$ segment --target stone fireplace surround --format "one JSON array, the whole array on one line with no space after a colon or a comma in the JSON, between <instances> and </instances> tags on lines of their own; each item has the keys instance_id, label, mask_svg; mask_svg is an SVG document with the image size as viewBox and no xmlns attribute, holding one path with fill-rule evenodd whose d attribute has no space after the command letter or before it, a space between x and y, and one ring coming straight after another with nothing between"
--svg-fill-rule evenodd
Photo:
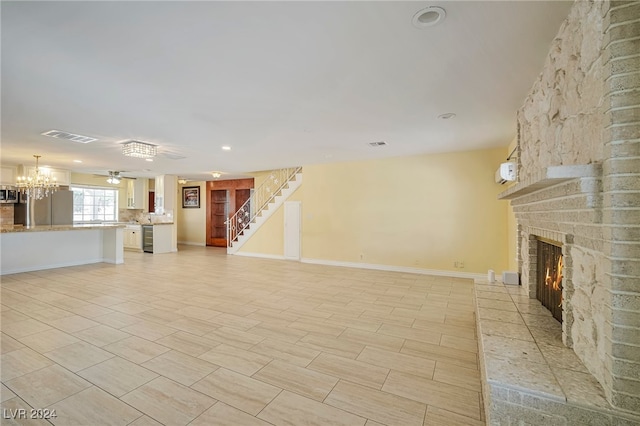
<instances>
[{"instance_id":1,"label":"stone fireplace surround","mask_svg":"<svg viewBox=\"0 0 640 426\"><path fill-rule=\"evenodd\" d=\"M640 1L581 1L575 4L553 43L543 69L518 114L517 154L519 182L501 194L500 199L510 200L518 224L518 265L522 286L515 287L478 282L476 290L481 363L485 380L485 401L489 424L500 424L640 424L640 203ZM535 297L535 240L539 237L562 242L565 265L562 329L545 318L545 312Z\"/></svg>"},{"instance_id":2,"label":"stone fireplace surround","mask_svg":"<svg viewBox=\"0 0 640 426\"><path fill-rule=\"evenodd\" d=\"M577 343L587 348L587 355L600 360L603 355L597 351L594 341L582 337L584 328L605 326L598 324L598 313L587 313L595 299L583 298L583 293L594 289L585 290L582 285L585 275L594 277L596 265L584 265L584 248L574 243L582 237L529 224L518 224L521 285L516 286L477 280L475 287L480 361L483 378L483 393L488 424L493 425L530 424L541 425L640 425L640 415L618 409L611 405L602 386L573 349ZM501 198L514 200L516 215L528 209L559 213L566 209L573 210L577 202L568 203L569 199L579 198L585 205L597 198L601 169L597 166L563 166L550 168L541 176L523 181L502 193ZM537 238L560 242L564 259L563 296L563 321L562 326L536 298L537 276ZM555 208L542 207L552 198ZM579 264L576 274L574 256L576 252Z\"/></svg>"}]
</instances>

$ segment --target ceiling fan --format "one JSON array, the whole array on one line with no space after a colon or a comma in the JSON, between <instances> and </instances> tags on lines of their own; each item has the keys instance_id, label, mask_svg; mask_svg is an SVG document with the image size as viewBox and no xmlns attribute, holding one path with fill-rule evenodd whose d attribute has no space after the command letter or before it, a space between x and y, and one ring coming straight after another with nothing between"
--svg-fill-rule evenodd
<instances>
[{"instance_id":1,"label":"ceiling fan","mask_svg":"<svg viewBox=\"0 0 640 426\"><path fill-rule=\"evenodd\" d=\"M121 180L126 179L133 180L137 179L135 178L122 176L122 173L126 173L127 172L119 171L108 171L107 183L112 184L119 184ZM98 176L105 176L103 175L95 175Z\"/></svg>"},{"instance_id":2,"label":"ceiling fan","mask_svg":"<svg viewBox=\"0 0 640 426\"><path fill-rule=\"evenodd\" d=\"M122 178L119 171L109 171L108 173L109 175L107 179L107 183L112 184L119 184Z\"/></svg>"}]
</instances>

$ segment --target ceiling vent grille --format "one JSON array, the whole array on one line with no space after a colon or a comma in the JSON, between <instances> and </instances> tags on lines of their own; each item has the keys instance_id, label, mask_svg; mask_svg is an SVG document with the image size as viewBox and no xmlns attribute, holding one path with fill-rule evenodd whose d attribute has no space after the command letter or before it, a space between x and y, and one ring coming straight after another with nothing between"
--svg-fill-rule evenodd
<instances>
[{"instance_id":1,"label":"ceiling vent grille","mask_svg":"<svg viewBox=\"0 0 640 426\"><path fill-rule=\"evenodd\" d=\"M167 151L163 151L165 152L158 153L158 156L164 157L173 160L178 160L185 159L186 157L180 154L173 152Z\"/></svg>"},{"instance_id":2,"label":"ceiling vent grille","mask_svg":"<svg viewBox=\"0 0 640 426\"><path fill-rule=\"evenodd\" d=\"M367 144L371 147L375 147L386 146L387 144L387 143L383 141L378 141L380 142L371 142Z\"/></svg>"},{"instance_id":3,"label":"ceiling vent grille","mask_svg":"<svg viewBox=\"0 0 640 426\"><path fill-rule=\"evenodd\" d=\"M95 141L99 139L86 136L71 133L57 130L52 130L42 133L42 135L60 139L70 140L71 141L85 144Z\"/></svg>"}]
</instances>

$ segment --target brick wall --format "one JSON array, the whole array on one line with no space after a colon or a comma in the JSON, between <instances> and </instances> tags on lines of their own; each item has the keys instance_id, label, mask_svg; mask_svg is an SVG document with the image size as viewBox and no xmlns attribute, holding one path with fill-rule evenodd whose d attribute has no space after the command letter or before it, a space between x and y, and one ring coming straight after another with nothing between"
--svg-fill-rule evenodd
<instances>
[{"instance_id":1,"label":"brick wall","mask_svg":"<svg viewBox=\"0 0 640 426\"><path fill-rule=\"evenodd\" d=\"M537 175L549 166L596 164L600 172L594 177L571 180L512 200L519 231L519 263L523 284L530 285L532 272L531 235L551 233L563 244L563 253L568 254L565 281L565 343L573 349L604 389L613 407L640 414L640 274L640 1L576 1L552 46L543 70L518 114L519 141L518 146L519 177L525 180Z\"/></svg>"},{"instance_id":2,"label":"brick wall","mask_svg":"<svg viewBox=\"0 0 640 426\"><path fill-rule=\"evenodd\" d=\"M606 260L607 287L610 293L611 309L611 333L610 337L611 354L606 360L610 372L605 389L609 393L612 405L640 413L640 2L636 1L614 2L605 18L605 39L606 47L603 55L607 77L606 84L603 178L603 193L604 252Z\"/></svg>"}]
</instances>

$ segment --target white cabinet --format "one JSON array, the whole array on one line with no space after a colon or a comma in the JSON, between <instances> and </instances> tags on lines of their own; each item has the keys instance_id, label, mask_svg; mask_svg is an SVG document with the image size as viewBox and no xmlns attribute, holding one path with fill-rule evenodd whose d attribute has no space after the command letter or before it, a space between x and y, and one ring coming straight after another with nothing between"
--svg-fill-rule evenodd
<instances>
[{"instance_id":1,"label":"white cabinet","mask_svg":"<svg viewBox=\"0 0 640 426\"><path fill-rule=\"evenodd\" d=\"M177 251L177 247L172 243L172 232L173 224L157 224L153 226L153 253L156 254L173 252Z\"/></svg>"},{"instance_id":2,"label":"white cabinet","mask_svg":"<svg viewBox=\"0 0 640 426\"><path fill-rule=\"evenodd\" d=\"M127 180L127 209L141 209L148 212L148 199L146 195L148 190L148 179L139 178L137 179L131 179Z\"/></svg>"},{"instance_id":3,"label":"white cabinet","mask_svg":"<svg viewBox=\"0 0 640 426\"><path fill-rule=\"evenodd\" d=\"M0 185L6 185L10 186L15 185L16 181L17 173L17 168L14 166L1 166Z\"/></svg>"},{"instance_id":4,"label":"white cabinet","mask_svg":"<svg viewBox=\"0 0 640 426\"><path fill-rule=\"evenodd\" d=\"M164 176L157 176L155 179L155 213L160 214L164 213Z\"/></svg>"},{"instance_id":5,"label":"white cabinet","mask_svg":"<svg viewBox=\"0 0 640 426\"><path fill-rule=\"evenodd\" d=\"M71 174L69 170L50 168L40 167L40 172L48 175L57 182L60 186L67 186L71 184ZM23 169L25 176L29 176L35 173L35 166L30 166Z\"/></svg>"},{"instance_id":6,"label":"white cabinet","mask_svg":"<svg viewBox=\"0 0 640 426\"><path fill-rule=\"evenodd\" d=\"M129 250L142 251L142 234L141 225L127 225L123 231L123 248Z\"/></svg>"},{"instance_id":7,"label":"white cabinet","mask_svg":"<svg viewBox=\"0 0 640 426\"><path fill-rule=\"evenodd\" d=\"M135 208L134 203L135 190L134 185L134 180L127 180L127 189L126 193L127 207L128 209L132 209Z\"/></svg>"},{"instance_id":8,"label":"white cabinet","mask_svg":"<svg viewBox=\"0 0 640 426\"><path fill-rule=\"evenodd\" d=\"M174 175L164 175L155 177L155 214L173 214L177 207L177 193L178 189L177 184L177 177Z\"/></svg>"}]
</instances>

